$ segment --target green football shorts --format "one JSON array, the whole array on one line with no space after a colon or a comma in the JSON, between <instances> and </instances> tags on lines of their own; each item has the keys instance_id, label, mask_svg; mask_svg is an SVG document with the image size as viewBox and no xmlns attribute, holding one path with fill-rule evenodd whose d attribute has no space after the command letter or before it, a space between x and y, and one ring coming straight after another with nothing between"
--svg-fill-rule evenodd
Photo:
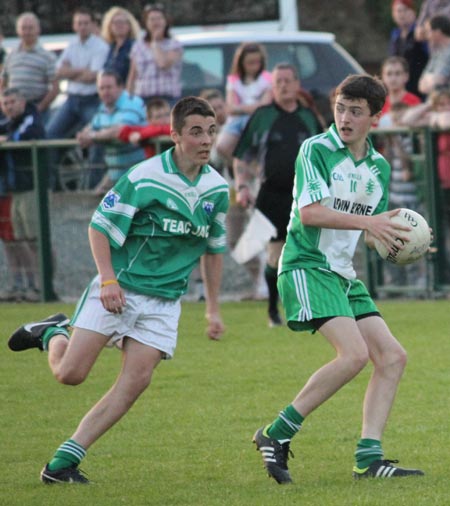
<instances>
[{"instance_id":1,"label":"green football shorts","mask_svg":"<svg viewBox=\"0 0 450 506\"><path fill-rule=\"evenodd\" d=\"M363 315L379 313L378 309L369 294L363 282L357 279L346 279L334 272L320 268L310 268L287 271L280 274L278 278L278 288L285 312L286 317L289 328L296 331L303 331L308 330L313 332L318 328L314 320L342 316L357 319Z\"/></svg>"}]
</instances>

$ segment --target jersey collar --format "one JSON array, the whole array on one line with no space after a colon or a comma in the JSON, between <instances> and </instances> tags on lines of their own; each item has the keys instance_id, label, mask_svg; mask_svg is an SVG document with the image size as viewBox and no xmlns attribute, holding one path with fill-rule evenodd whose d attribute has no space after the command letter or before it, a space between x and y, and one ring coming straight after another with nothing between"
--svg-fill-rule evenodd
<instances>
[{"instance_id":1,"label":"jersey collar","mask_svg":"<svg viewBox=\"0 0 450 506\"><path fill-rule=\"evenodd\" d=\"M194 181L190 181L179 169L176 164L173 158L173 152L175 148L174 146L163 152L161 156L162 160L163 168L166 173L177 174L194 186L197 182L198 178L201 174L205 174L210 172L210 168L208 164L204 164L201 168L198 176Z\"/></svg>"},{"instance_id":2,"label":"jersey collar","mask_svg":"<svg viewBox=\"0 0 450 506\"><path fill-rule=\"evenodd\" d=\"M327 136L334 146L338 149L343 149L348 150L347 146L343 142L340 137L337 130L336 125L333 123L327 132ZM370 137L366 137L366 141L368 145L367 153L365 158L372 157L375 153L375 149L371 140Z\"/></svg>"}]
</instances>

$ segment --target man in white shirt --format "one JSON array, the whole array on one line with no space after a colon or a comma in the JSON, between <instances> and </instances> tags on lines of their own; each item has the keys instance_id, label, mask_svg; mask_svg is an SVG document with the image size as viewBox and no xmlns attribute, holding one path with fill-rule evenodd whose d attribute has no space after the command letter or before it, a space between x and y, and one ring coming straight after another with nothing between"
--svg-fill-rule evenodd
<instances>
[{"instance_id":1,"label":"man in white shirt","mask_svg":"<svg viewBox=\"0 0 450 506\"><path fill-rule=\"evenodd\" d=\"M47 136L51 139L61 139L73 135L91 120L99 105L99 100L96 87L97 73L103 68L110 47L99 37L93 34L94 25L92 12L84 8L78 8L73 15L73 31L77 34L77 38L67 46L57 62L57 79L68 81L67 92L67 100L50 121L47 130ZM90 166L95 167L102 163L102 156L98 149L92 149L89 155ZM94 181L90 181L92 186L96 184L95 179L100 179L103 174L99 173L94 175Z\"/></svg>"}]
</instances>

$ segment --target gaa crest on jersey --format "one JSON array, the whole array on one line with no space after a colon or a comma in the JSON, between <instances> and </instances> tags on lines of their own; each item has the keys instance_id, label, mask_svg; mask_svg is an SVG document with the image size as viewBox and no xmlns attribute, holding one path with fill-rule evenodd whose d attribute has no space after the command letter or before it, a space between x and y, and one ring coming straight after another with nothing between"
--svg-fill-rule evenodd
<instances>
[{"instance_id":1,"label":"gaa crest on jersey","mask_svg":"<svg viewBox=\"0 0 450 506\"><path fill-rule=\"evenodd\" d=\"M110 190L105 196L102 201L102 208L106 210L113 208L119 201L120 197L117 193L112 190Z\"/></svg>"},{"instance_id":2,"label":"gaa crest on jersey","mask_svg":"<svg viewBox=\"0 0 450 506\"><path fill-rule=\"evenodd\" d=\"M214 209L214 203L210 201L203 201L202 206L207 215L213 214L212 213Z\"/></svg>"},{"instance_id":3,"label":"gaa crest on jersey","mask_svg":"<svg viewBox=\"0 0 450 506\"><path fill-rule=\"evenodd\" d=\"M168 208L174 210L178 210L178 207L174 200L170 198L168 198L166 204Z\"/></svg>"}]
</instances>

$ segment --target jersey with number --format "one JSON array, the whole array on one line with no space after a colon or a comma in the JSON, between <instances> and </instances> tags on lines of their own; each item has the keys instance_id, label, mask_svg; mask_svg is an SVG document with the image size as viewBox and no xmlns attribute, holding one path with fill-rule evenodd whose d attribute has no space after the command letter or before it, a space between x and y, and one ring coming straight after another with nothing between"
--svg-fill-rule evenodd
<instances>
[{"instance_id":1,"label":"jersey with number","mask_svg":"<svg viewBox=\"0 0 450 506\"><path fill-rule=\"evenodd\" d=\"M189 275L203 253L220 254L226 250L225 218L228 207L228 184L210 165L204 165L196 179L191 181L179 171L174 161L171 148L160 155L145 161L131 168L102 200L91 220L91 227L106 235L110 242L113 268L121 286L138 293L170 299L176 299L186 292Z\"/></svg>"},{"instance_id":2,"label":"jersey with number","mask_svg":"<svg viewBox=\"0 0 450 506\"><path fill-rule=\"evenodd\" d=\"M372 215L386 211L388 200L388 189L390 174L390 165L375 149L368 139L368 152L364 159L356 161L339 136L334 124L328 132L312 137L303 143L296 161L296 172L294 190L294 200L288 230L287 240L282 255L279 268L280 272L303 268L323 268L331 270L348 279L356 278L352 260L361 231L330 229L303 225L300 218L300 209L315 202L341 213L363 215Z\"/></svg>"}]
</instances>

